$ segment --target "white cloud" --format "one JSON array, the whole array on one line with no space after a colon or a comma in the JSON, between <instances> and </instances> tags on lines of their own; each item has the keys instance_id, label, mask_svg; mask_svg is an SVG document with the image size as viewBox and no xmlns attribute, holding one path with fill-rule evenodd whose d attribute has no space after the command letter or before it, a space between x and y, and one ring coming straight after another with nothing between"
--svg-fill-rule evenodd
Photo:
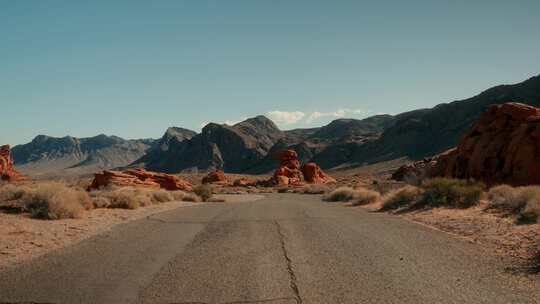
<instances>
[{"instance_id":1,"label":"white cloud","mask_svg":"<svg viewBox=\"0 0 540 304\"><path fill-rule=\"evenodd\" d=\"M232 126L242 121L243 120L227 120L223 123L230 126Z\"/></svg>"},{"instance_id":2,"label":"white cloud","mask_svg":"<svg viewBox=\"0 0 540 304\"><path fill-rule=\"evenodd\" d=\"M331 118L335 119L339 118L343 118L347 116L361 116L369 114L369 111L368 111L361 109L343 109L343 108L337 110L333 112L320 112L316 111L311 113L306 119L306 123L313 123L313 122L323 118Z\"/></svg>"},{"instance_id":3,"label":"white cloud","mask_svg":"<svg viewBox=\"0 0 540 304\"><path fill-rule=\"evenodd\" d=\"M267 116L272 120L279 125L287 125L294 124L298 122L304 118L305 114L305 113L298 111L286 112L288 111L279 111L275 110L277 111L271 111L267 112Z\"/></svg>"}]
</instances>

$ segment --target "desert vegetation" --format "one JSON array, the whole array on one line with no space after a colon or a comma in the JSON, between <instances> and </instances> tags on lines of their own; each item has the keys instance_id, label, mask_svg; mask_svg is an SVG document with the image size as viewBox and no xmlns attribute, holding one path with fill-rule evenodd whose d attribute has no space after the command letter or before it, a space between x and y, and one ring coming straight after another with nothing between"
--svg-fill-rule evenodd
<instances>
[{"instance_id":1,"label":"desert vegetation","mask_svg":"<svg viewBox=\"0 0 540 304\"><path fill-rule=\"evenodd\" d=\"M173 201L188 201L192 202L209 201L220 201L212 197L212 188L204 186L198 187L196 193L188 193L181 191L168 191L161 189L134 187L120 187L112 186L88 192L77 183L57 182L48 181L20 184L0 184L0 209L7 212L18 213L30 213L33 218L46 219L55 219L78 218L82 217L84 211L96 208L114 208L133 209Z\"/></svg>"},{"instance_id":2,"label":"desert vegetation","mask_svg":"<svg viewBox=\"0 0 540 304\"><path fill-rule=\"evenodd\" d=\"M504 215L509 216L515 216L517 221L525 223L532 222L537 222L540 215L540 186L513 187L506 185L501 185L491 188L488 192L488 209L500 212Z\"/></svg>"},{"instance_id":3,"label":"desert vegetation","mask_svg":"<svg viewBox=\"0 0 540 304\"><path fill-rule=\"evenodd\" d=\"M379 192L365 188L340 187L336 189L325 194L323 198L325 201L334 202L351 202L351 205L355 206L362 205L370 204L378 201L382 198Z\"/></svg>"}]
</instances>

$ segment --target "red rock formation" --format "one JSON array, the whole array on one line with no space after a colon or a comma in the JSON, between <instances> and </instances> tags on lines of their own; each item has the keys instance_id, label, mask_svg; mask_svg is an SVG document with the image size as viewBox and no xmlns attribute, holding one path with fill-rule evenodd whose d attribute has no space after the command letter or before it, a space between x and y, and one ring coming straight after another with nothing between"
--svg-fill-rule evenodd
<instances>
[{"instance_id":1,"label":"red rock formation","mask_svg":"<svg viewBox=\"0 0 540 304\"><path fill-rule=\"evenodd\" d=\"M14 169L13 164L13 160L11 154L11 150L9 145L0 146L0 179L4 181L14 182L17 181L24 181L30 179Z\"/></svg>"},{"instance_id":2,"label":"red rock formation","mask_svg":"<svg viewBox=\"0 0 540 304\"><path fill-rule=\"evenodd\" d=\"M302 167L302 171L305 181L308 183L318 183L316 184L324 183L328 183L335 182L336 180L322 171L320 167L315 163L307 163Z\"/></svg>"},{"instance_id":3,"label":"red rock formation","mask_svg":"<svg viewBox=\"0 0 540 304\"><path fill-rule=\"evenodd\" d=\"M211 183L228 184L228 182L224 172L221 170L217 170L212 172L211 172L206 176L202 179L202 183L205 184Z\"/></svg>"},{"instance_id":4,"label":"red rock formation","mask_svg":"<svg viewBox=\"0 0 540 304\"><path fill-rule=\"evenodd\" d=\"M504 183L515 185L540 184L540 108L530 106L518 103L506 103L502 105L493 105L474 123L472 129L462 137L456 148L435 157L421 169L417 164L413 164L411 168L401 168L397 171L421 171L427 176L442 176L460 178L472 178L483 181L489 185ZM395 172L396 178L403 174Z\"/></svg>"},{"instance_id":5,"label":"red rock formation","mask_svg":"<svg viewBox=\"0 0 540 304\"><path fill-rule=\"evenodd\" d=\"M300 170L300 165L297 153L293 150L285 150L278 153L277 158L281 161L280 166L275 172L271 180L274 185L289 185L300 184L302 181L302 173Z\"/></svg>"},{"instance_id":6,"label":"red rock formation","mask_svg":"<svg viewBox=\"0 0 540 304\"><path fill-rule=\"evenodd\" d=\"M96 173L93 181L89 188L90 189L98 189L109 185L142 187L161 188L168 190L178 190L191 191L193 188L191 184L179 177L169 174L146 171L143 169L129 169L121 172L117 171L106 170L101 173Z\"/></svg>"}]
</instances>

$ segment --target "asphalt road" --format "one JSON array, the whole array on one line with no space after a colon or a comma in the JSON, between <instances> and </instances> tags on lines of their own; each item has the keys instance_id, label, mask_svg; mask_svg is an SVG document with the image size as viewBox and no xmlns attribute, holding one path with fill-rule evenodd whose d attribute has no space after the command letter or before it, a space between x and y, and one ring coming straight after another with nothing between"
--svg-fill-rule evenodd
<instances>
[{"instance_id":1,"label":"asphalt road","mask_svg":"<svg viewBox=\"0 0 540 304\"><path fill-rule=\"evenodd\" d=\"M540 303L540 290L526 287L516 275L505 272L503 261L478 246L437 231L395 217L320 201L320 197L289 194L273 194L262 200L243 203L209 204L180 208L119 226L111 231L58 251L0 275L0 303L491 303Z\"/></svg>"}]
</instances>

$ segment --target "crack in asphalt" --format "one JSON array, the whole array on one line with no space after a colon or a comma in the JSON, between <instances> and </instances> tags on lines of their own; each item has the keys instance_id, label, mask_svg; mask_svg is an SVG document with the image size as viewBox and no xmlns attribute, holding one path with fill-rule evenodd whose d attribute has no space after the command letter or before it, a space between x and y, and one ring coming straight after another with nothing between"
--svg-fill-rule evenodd
<instances>
[{"instance_id":1,"label":"crack in asphalt","mask_svg":"<svg viewBox=\"0 0 540 304\"><path fill-rule=\"evenodd\" d=\"M292 266L292 261L289 256L285 243L285 236L282 230L280 223L276 220L274 220L277 230L284 258L285 257L287 270L289 274L290 280L290 286L295 296L296 304L302 304L302 299L300 295L299 289L297 285L297 279Z\"/></svg>"},{"instance_id":2,"label":"crack in asphalt","mask_svg":"<svg viewBox=\"0 0 540 304\"><path fill-rule=\"evenodd\" d=\"M278 301L289 300L296 300L296 298L286 297L282 297L284 298L273 298L269 299L253 300L239 301L221 302L217 303L201 302L171 302L167 304L241 304L262 303L266 303Z\"/></svg>"},{"instance_id":3,"label":"crack in asphalt","mask_svg":"<svg viewBox=\"0 0 540 304\"><path fill-rule=\"evenodd\" d=\"M305 221L325 219L332 219L329 217L302 217L292 218L270 219L264 219L230 220L205 220L195 221L191 220L181 221L170 221L155 217L151 215L145 218L150 221L154 221L169 224L197 224L220 223L273 223L277 221Z\"/></svg>"}]
</instances>

